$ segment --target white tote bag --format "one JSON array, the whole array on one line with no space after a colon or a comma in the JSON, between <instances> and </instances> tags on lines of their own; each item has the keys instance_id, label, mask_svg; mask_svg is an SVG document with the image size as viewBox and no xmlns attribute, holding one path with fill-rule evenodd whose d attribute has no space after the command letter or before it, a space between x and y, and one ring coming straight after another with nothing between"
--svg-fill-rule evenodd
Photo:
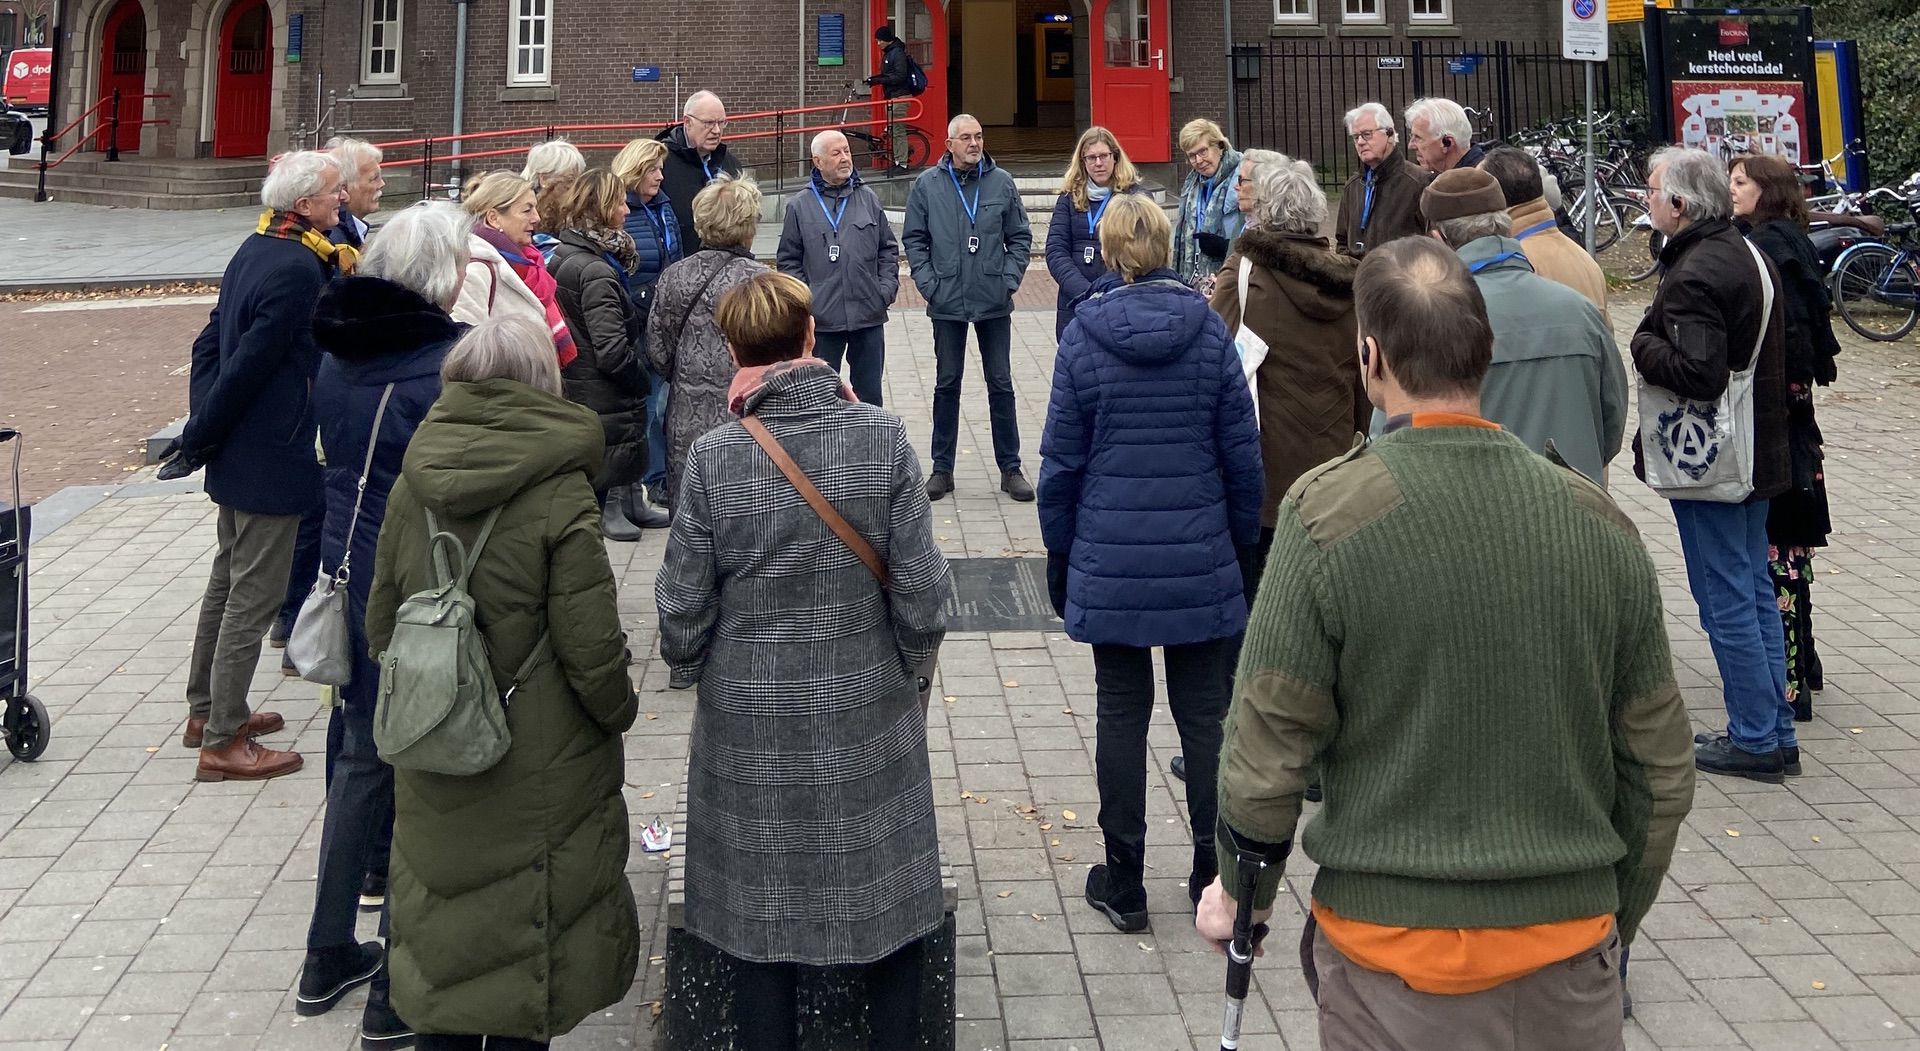
<instances>
[{"instance_id":1,"label":"white tote bag","mask_svg":"<svg viewBox=\"0 0 1920 1051\"><path fill-rule=\"evenodd\" d=\"M1235 333L1234 342L1253 401L1256 425L1259 420L1259 409L1257 389L1254 378L1269 349L1269 344L1245 323L1250 272L1253 265L1249 259L1242 255L1238 271L1238 303L1241 315L1240 323Z\"/></svg>"},{"instance_id":2,"label":"white tote bag","mask_svg":"<svg viewBox=\"0 0 1920 1051\"><path fill-rule=\"evenodd\" d=\"M1688 399L1640 379L1638 393L1639 428L1646 481L1655 492L1668 499L1740 504L1753 492L1754 444L1753 383L1774 307L1774 288L1761 253L1743 239L1760 273L1764 299L1758 335L1748 367L1730 374L1725 392L1712 402Z\"/></svg>"}]
</instances>

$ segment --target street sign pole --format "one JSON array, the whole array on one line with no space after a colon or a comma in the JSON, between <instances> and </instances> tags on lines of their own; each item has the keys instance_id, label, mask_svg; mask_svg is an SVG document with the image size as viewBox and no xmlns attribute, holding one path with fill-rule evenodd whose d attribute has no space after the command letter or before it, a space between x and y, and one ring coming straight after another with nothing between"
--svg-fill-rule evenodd
<instances>
[{"instance_id":1,"label":"street sign pole","mask_svg":"<svg viewBox=\"0 0 1920 1051\"><path fill-rule=\"evenodd\" d=\"M1585 213L1583 217L1585 249L1591 254L1595 247L1599 207L1594 139L1594 64L1608 60L1608 21L1600 0L1561 0L1564 59L1582 62L1585 68L1586 123L1585 144Z\"/></svg>"}]
</instances>

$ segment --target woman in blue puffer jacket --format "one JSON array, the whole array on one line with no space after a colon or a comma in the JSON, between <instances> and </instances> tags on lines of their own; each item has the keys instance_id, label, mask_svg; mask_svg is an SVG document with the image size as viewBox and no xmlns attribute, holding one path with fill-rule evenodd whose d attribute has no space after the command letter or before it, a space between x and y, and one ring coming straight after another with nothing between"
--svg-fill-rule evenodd
<instances>
[{"instance_id":1,"label":"woman in blue puffer jacket","mask_svg":"<svg viewBox=\"0 0 1920 1051\"><path fill-rule=\"evenodd\" d=\"M625 186L629 214L623 226L637 247L637 266L625 276L628 290L641 319L643 339L655 285L664 269L683 258L684 242L676 213L663 185L667 146L661 141L647 138L633 140L617 154L610 168ZM648 463L643 480L649 502L656 507L665 507L666 448L664 422L670 387L665 378L653 372L649 364L648 372L652 387L648 399Z\"/></svg>"},{"instance_id":2,"label":"woman in blue puffer jacket","mask_svg":"<svg viewBox=\"0 0 1920 1051\"><path fill-rule=\"evenodd\" d=\"M1073 640L1092 645L1098 694L1096 770L1107 859L1087 876L1086 899L1122 931L1144 930L1149 916L1144 888L1146 736L1154 699L1151 647L1164 647L1170 705L1189 767L1188 804L1194 851L1189 891L1193 901L1214 877L1215 773L1235 656L1247 616L1242 559L1251 557L1259 538L1264 479L1252 399L1231 338L1219 316L1169 268L1170 226L1162 210L1142 195L1122 195L1111 204L1099 228L1103 252L1112 269L1078 308L1060 343L1044 439L1038 503L1053 602Z\"/></svg>"}]
</instances>

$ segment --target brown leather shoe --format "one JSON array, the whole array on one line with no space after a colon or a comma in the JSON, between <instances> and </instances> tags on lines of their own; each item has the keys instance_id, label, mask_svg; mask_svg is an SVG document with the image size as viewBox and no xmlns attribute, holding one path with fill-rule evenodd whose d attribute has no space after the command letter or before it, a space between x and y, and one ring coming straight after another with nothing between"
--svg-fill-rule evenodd
<instances>
[{"instance_id":1,"label":"brown leather shoe","mask_svg":"<svg viewBox=\"0 0 1920 1051\"><path fill-rule=\"evenodd\" d=\"M245 736L259 736L276 732L284 728L284 719L280 714L268 711L255 711L250 714L245 731ZM181 743L186 748L198 748L202 747L207 719L200 717L190 717L186 724Z\"/></svg>"},{"instance_id":2,"label":"brown leather shoe","mask_svg":"<svg viewBox=\"0 0 1920 1051\"><path fill-rule=\"evenodd\" d=\"M263 780L296 772L303 767L303 755L294 751L278 751L262 747L249 736L239 736L223 748L201 748L195 776L196 781L215 782L226 780Z\"/></svg>"}]
</instances>

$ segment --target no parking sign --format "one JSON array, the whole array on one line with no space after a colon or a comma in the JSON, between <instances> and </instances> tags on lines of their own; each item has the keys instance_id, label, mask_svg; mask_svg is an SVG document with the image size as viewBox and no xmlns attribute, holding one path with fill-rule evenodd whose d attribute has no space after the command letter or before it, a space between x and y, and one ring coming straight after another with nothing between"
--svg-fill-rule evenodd
<instances>
[{"instance_id":1,"label":"no parking sign","mask_svg":"<svg viewBox=\"0 0 1920 1051\"><path fill-rule=\"evenodd\" d=\"M1563 57L1569 60L1603 62L1608 58L1608 20L1599 0L1563 0Z\"/></svg>"}]
</instances>

